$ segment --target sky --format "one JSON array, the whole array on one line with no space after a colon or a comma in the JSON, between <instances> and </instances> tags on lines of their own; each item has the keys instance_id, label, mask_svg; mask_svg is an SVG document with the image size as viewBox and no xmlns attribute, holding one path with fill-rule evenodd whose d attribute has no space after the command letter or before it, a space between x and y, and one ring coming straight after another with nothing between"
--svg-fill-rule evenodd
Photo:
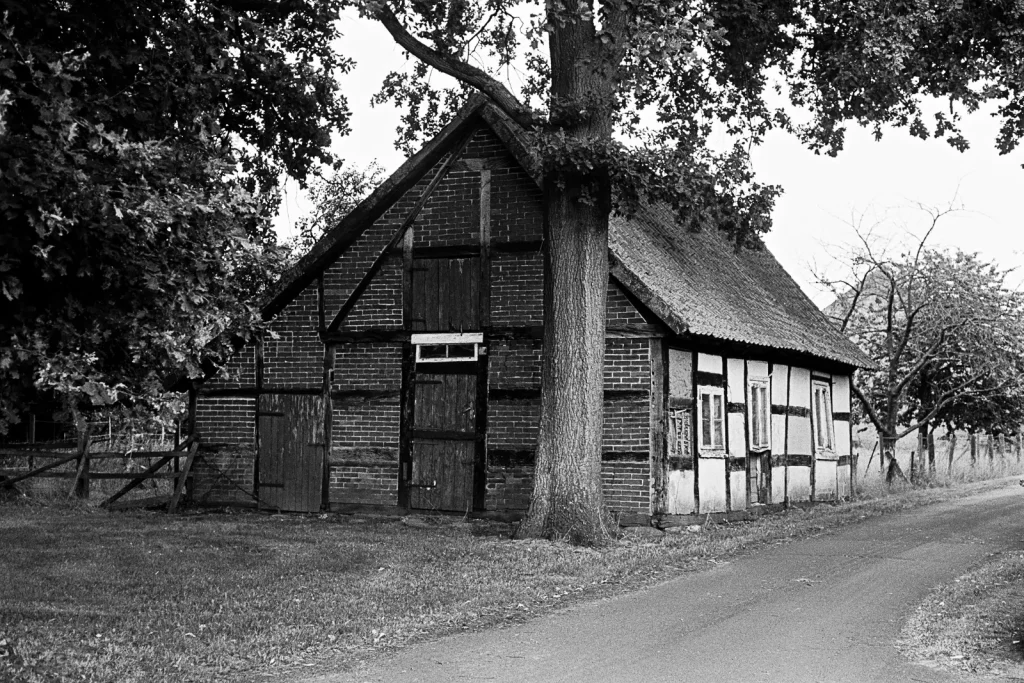
<instances>
[{"instance_id":1,"label":"sky","mask_svg":"<svg viewBox=\"0 0 1024 683\"><path fill-rule=\"evenodd\" d=\"M790 134L774 131L751 155L759 181L780 185L784 189L773 214L774 229L764 238L771 251L817 304L826 305L832 298L815 284L814 272L839 273L833 255L842 254L856 238L852 225L872 226L879 239L924 233L932 219L916 205L943 208L954 204L961 209L941 219L929 243L978 253L1008 269L1020 267L1024 281L1024 224L1021 205L1024 195L1024 150L1000 157L994 146L998 123L990 114L981 111L966 118L963 128L972 148L961 154L942 140L919 140L903 130L888 130L879 142L868 131L854 127L848 133L845 149L835 158L813 154ZM376 160L389 174L405 160L393 145L400 112L390 107L371 107L369 103L388 71L404 68L405 56L379 24L349 16L342 18L343 52L356 58L356 67L341 81L352 112L350 135L335 140L332 151L349 166L364 167ZM289 182L275 226L283 238L293 234L295 222L312 208L297 184Z\"/></svg>"}]
</instances>

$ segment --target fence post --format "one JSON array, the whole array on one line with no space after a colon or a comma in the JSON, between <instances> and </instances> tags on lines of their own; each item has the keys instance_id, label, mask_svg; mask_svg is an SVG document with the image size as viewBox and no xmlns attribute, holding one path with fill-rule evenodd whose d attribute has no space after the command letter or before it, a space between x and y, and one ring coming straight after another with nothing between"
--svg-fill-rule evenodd
<instances>
[{"instance_id":1,"label":"fence post","mask_svg":"<svg viewBox=\"0 0 1024 683\"><path fill-rule=\"evenodd\" d=\"M969 432L970 454L970 463L972 468L976 467L978 445L977 442L977 434L973 432Z\"/></svg>"},{"instance_id":2,"label":"fence post","mask_svg":"<svg viewBox=\"0 0 1024 683\"><path fill-rule=\"evenodd\" d=\"M80 498L88 499L90 486L89 475L90 465L89 452L91 432L91 424L87 423L84 433L79 435L79 442L78 446L79 462L74 487L74 495Z\"/></svg>"},{"instance_id":3,"label":"fence post","mask_svg":"<svg viewBox=\"0 0 1024 683\"><path fill-rule=\"evenodd\" d=\"M987 432L987 455L990 469L994 464L994 451L993 434Z\"/></svg>"},{"instance_id":4,"label":"fence post","mask_svg":"<svg viewBox=\"0 0 1024 683\"><path fill-rule=\"evenodd\" d=\"M30 444L35 444L36 440L36 417L34 413L30 413L28 416L27 432L27 442ZM35 468L34 454L33 456L31 450L28 460L28 467L29 471L33 471Z\"/></svg>"},{"instance_id":5,"label":"fence post","mask_svg":"<svg viewBox=\"0 0 1024 683\"><path fill-rule=\"evenodd\" d=\"M1018 464L1021 462L1022 448L1022 437L1019 430L1015 438L1015 450L1016 460Z\"/></svg>"},{"instance_id":6,"label":"fence post","mask_svg":"<svg viewBox=\"0 0 1024 683\"><path fill-rule=\"evenodd\" d=\"M957 439L955 431L950 431L947 435L949 442L947 460L948 460L947 471L947 477L951 477L953 473L954 456L956 443Z\"/></svg>"}]
</instances>

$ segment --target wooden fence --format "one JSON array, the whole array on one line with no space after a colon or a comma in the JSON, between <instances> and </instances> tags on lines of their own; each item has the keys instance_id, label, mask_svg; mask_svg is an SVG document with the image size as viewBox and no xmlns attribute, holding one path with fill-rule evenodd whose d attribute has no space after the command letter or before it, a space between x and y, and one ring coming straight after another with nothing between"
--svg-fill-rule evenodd
<instances>
[{"instance_id":1,"label":"wooden fence","mask_svg":"<svg viewBox=\"0 0 1024 683\"><path fill-rule=\"evenodd\" d=\"M91 481L117 479L128 480L126 484L102 502L101 506L117 509L133 507L166 507L169 513L176 510L186 489L199 444L190 437L170 450L140 451L93 451L89 429L85 434L78 439L43 443L28 443L0 446L0 457L6 460L23 461L26 465L9 469L0 469L0 489L9 489L24 481L34 478L57 478L70 479L69 494L83 498L89 498ZM157 460L142 471L105 472L93 471L92 464L106 460L133 460L141 458ZM159 479L171 480L170 494L125 501L121 500L125 495L145 482ZM74 470L57 470L73 463Z\"/></svg>"}]
</instances>

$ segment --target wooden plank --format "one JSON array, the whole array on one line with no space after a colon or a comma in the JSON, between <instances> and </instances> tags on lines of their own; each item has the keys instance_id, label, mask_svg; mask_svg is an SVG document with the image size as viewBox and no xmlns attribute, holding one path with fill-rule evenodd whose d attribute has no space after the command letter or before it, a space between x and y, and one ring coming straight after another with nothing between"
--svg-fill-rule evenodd
<instances>
[{"instance_id":1,"label":"wooden plank","mask_svg":"<svg viewBox=\"0 0 1024 683\"><path fill-rule=\"evenodd\" d=\"M437 277L436 312L436 321L434 329L442 332L453 331L459 331L457 326L452 325L452 313L450 304L451 274L452 260L438 260L431 262L436 265L434 271ZM430 308L426 316L430 319Z\"/></svg>"},{"instance_id":2,"label":"wooden plank","mask_svg":"<svg viewBox=\"0 0 1024 683\"><path fill-rule=\"evenodd\" d=\"M0 481L0 486L5 487L9 487L18 482L55 468L77 459L79 454L75 453L62 459L34 469L22 475Z\"/></svg>"},{"instance_id":3,"label":"wooden plank","mask_svg":"<svg viewBox=\"0 0 1024 683\"><path fill-rule=\"evenodd\" d=\"M324 450L322 461L321 490L321 507L329 506L330 494L329 488L330 482L330 455L332 451L333 437L333 404L332 383L334 375L336 360L335 345L327 343L324 348L324 388L322 417Z\"/></svg>"},{"instance_id":4,"label":"wooden plank","mask_svg":"<svg viewBox=\"0 0 1024 683\"><path fill-rule=\"evenodd\" d=\"M118 500L124 495L142 483L154 473L172 460L177 452L171 452L172 454L164 457L141 473L137 474L133 480L127 484L114 494L109 497L100 504L101 507L106 507Z\"/></svg>"},{"instance_id":5,"label":"wooden plank","mask_svg":"<svg viewBox=\"0 0 1024 683\"><path fill-rule=\"evenodd\" d=\"M652 339L649 343L649 356L651 360L651 386L649 399L650 431L649 437L652 472L652 490L651 513L667 512L668 480L667 435L667 403L669 390L668 361L668 347L661 339Z\"/></svg>"},{"instance_id":6,"label":"wooden plank","mask_svg":"<svg viewBox=\"0 0 1024 683\"><path fill-rule=\"evenodd\" d=\"M33 451L10 448L0 448L0 456L19 458L17 457L30 458L34 457L49 458L65 458L70 454L66 452ZM77 457L77 453L73 454Z\"/></svg>"},{"instance_id":7,"label":"wooden plank","mask_svg":"<svg viewBox=\"0 0 1024 683\"><path fill-rule=\"evenodd\" d=\"M478 300L479 304L478 315L479 327L484 328L490 325L491 264L491 197L492 191L491 174L490 170L481 170L480 203L480 246L479 277L480 287Z\"/></svg>"},{"instance_id":8,"label":"wooden plank","mask_svg":"<svg viewBox=\"0 0 1024 683\"><path fill-rule=\"evenodd\" d=\"M398 504L407 508L410 504L410 486L412 474L412 435L414 415L414 404L413 395L416 377L415 366L415 351L412 345L407 342L403 345L402 360L402 378L400 402L399 465Z\"/></svg>"},{"instance_id":9,"label":"wooden plank","mask_svg":"<svg viewBox=\"0 0 1024 683\"><path fill-rule=\"evenodd\" d=\"M198 449L198 444L193 443L190 449L183 468L181 470L176 480L173 493L168 504L168 513L174 513L180 500L183 491Z\"/></svg>"}]
</instances>

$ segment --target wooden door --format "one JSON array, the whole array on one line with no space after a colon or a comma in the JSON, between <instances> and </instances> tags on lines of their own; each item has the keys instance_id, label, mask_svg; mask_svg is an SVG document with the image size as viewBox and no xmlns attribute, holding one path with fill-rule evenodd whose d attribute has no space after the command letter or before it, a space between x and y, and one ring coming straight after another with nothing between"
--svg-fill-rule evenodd
<instances>
[{"instance_id":1,"label":"wooden door","mask_svg":"<svg viewBox=\"0 0 1024 683\"><path fill-rule=\"evenodd\" d=\"M322 502L324 453L325 449L323 400L320 396L264 395L260 397L259 414L259 498L261 508L300 512L319 512Z\"/></svg>"},{"instance_id":2,"label":"wooden door","mask_svg":"<svg viewBox=\"0 0 1024 683\"><path fill-rule=\"evenodd\" d=\"M480 260L476 257L465 258L416 258L413 263L412 278L412 311L411 326L413 331L430 331L453 332L479 330Z\"/></svg>"},{"instance_id":3,"label":"wooden door","mask_svg":"<svg viewBox=\"0 0 1024 683\"><path fill-rule=\"evenodd\" d=\"M748 485L748 503L754 503L767 504L770 487L770 474L769 455L765 453L750 453L747 459L749 480Z\"/></svg>"},{"instance_id":4,"label":"wooden door","mask_svg":"<svg viewBox=\"0 0 1024 683\"><path fill-rule=\"evenodd\" d=\"M412 475L409 484L409 503L412 508L432 510L469 512L473 505L474 476L477 447L476 414L477 374L457 373L440 369L433 371L423 364L418 367L414 387L412 459Z\"/></svg>"}]
</instances>

